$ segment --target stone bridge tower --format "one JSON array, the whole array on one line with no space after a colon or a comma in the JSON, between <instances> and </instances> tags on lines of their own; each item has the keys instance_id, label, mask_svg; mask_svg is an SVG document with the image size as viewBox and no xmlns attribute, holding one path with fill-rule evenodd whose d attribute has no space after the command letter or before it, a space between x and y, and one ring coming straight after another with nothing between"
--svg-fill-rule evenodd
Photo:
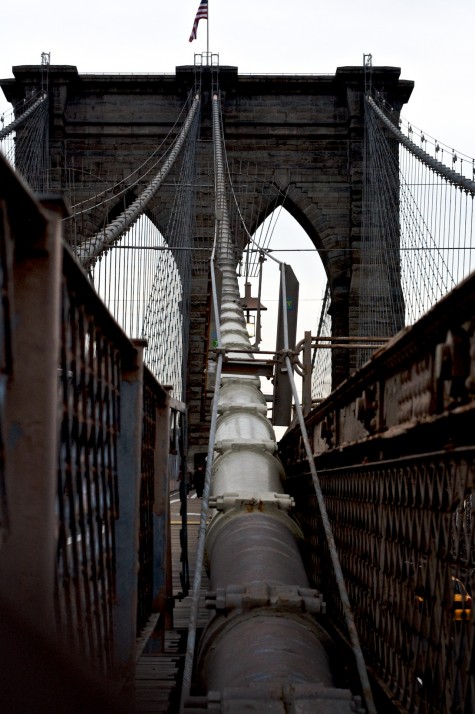
<instances>
[{"instance_id":1,"label":"stone bridge tower","mask_svg":"<svg viewBox=\"0 0 475 714\"><path fill-rule=\"evenodd\" d=\"M334 75L239 75L236 67L219 67L218 77L223 111L223 126L228 158L245 221L252 234L275 207L282 203L307 233L320 254L330 283L333 336L354 335L358 326L359 258L362 212L364 122L363 117L364 67L340 67ZM81 198L92 192L83 178L88 174L99 176L103 185L110 185L129 174L163 142L180 113L187 95L198 78L202 89L201 129L197 145L194 247L210 248L214 230L214 209L210 107L212 69L178 66L175 75L123 75L79 74L74 66L49 66L50 113L50 149L53 190L65 185ZM197 250L193 268L191 349L187 399L190 416L190 431L199 441L203 435L203 370L209 320L207 252ZM372 83L398 112L410 96L414 83L400 79L400 69L391 67L373 67ZM14 78L0 82L8 100L15 103L40 84L40 66L13 67ZM167 219L174 197L173 180L160 189L153 212L154 220L166 238ZM347 351L339 350L334 353L333 380L334 386L348 376L350 365ZM84 227L85 235L94 233L104 222L103 214L91 215ZM263 187L257 202L245 188L250 176ZM123 210L123 196L109 207L110 217Z\"/></svg>"}]
</instances>

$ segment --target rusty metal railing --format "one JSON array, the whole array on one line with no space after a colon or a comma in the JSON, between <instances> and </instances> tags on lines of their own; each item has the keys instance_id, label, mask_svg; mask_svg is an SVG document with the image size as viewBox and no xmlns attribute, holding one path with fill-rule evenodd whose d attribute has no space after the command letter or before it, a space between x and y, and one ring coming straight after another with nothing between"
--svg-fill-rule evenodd
<instances>
[{"instance_id":1,"label":"rusty metal railing","mask_svg":"<svg viewBox=\"0 0 475 714\"><path fill-rule=\"evenodd\" d=\"M141 631L153 613L158 613L163 617L165 626L169 626L173 602L171 571L171 550L169 510L171 434L170 421L184 405L171 398L169 387L164 388L159 385L150 371L144 366L142 447L141 464L139 542L138 558L139 564L137 587L137 634Z\"/></svg>"},{"instance_id":2,"label":"rusty metal railing","mask_svg":"<svg viewBox=\"0 0 475 714\"><path fill-rule=\"evenodd\" d=\"M12 611L34 638L39 635L50 653L66 651L73 657L73 670L85 663L119 681L130 679L135 663L137 608L137 563L139 540L141 462L154 488L154 519L168 495L169 404L168 391L160 386L143 366L143 342L130 342L101 301L86 276L61 239L62 201L54 198L39 202L0 156L0 282L3 294L0 330L0 435L4 441L4 471L0 471L0 518L6 540L0 550L0 606ZM148 602L151 594L154 607L162 605L160 578L146 566ZM153 559L168 565L168 543L155 537ZM54 656L43 665L53 667ZM155 421L151 430L149 417Z\"/></svg>"},{"instance_id":3,"label":"rusty metal railing","mask_svg":"<svg viewBox=\"0 0 475 714\"><path fill-rule=\"evenodd\" d=\"M473 597L475 593L475 539L473 513L475 482L475 441L473 427L475 412L475 275L471 276L412 327L402 332L305 418L312 449L365 657L382 698L397 704L400 711L436 714L474 710L473 673L475 638ZM332 578L329 582L330 559L298 428L293 430L281 441L281 455L286 465L288 490L296 501L296 510L306 538L308 571L313 585L324 592L329 623L346 638L343 615Z\"/></svg>"},{"instance_id":4,"label":"rusty metal railing","mask_svg":"<svg viewBox=\"0 0 475 714\"><path fill-rule=\"evenodd\" d=\"M120 427L120 393L123 352L107 325L107 317L98 315L92 301L85 300L84 287L74 274L74 267L66 258L63 285L61 324L61 351L59 375L62 410L61 432L59 449L57 501L58 519L56 602L58 620L69 641L76 644L88 659L96 660L105 671L111 670L113 654L113 605L116 593L116 546L115 521L119 516L120 506L118 492L118 439Z\"/></svg>"},{"instance_id":5,"label":"rusty metal railing","mask_svg":"<svg viewBox=\"0 0 475 714\"><path fill-rule=\"evenodd\" d=\"M154 610L164 613L170 595L162 596L168 567L169 519L160 520L160 510L168 512L168 431L170 404L167 390L160 386L142 362L142 352L146 345L141 341L130 342L112 318L65 247L63 261L64 268L60 374L63 411L60 446L58 496L58 559L56 596L58 621L68 640L104 671L120 676L132 668L134 636L143 628ZM164 498L158 500L157 491L163 492ZM162 565L161 573L156 566L158 560Z\"/></svg>"}]
</instances>

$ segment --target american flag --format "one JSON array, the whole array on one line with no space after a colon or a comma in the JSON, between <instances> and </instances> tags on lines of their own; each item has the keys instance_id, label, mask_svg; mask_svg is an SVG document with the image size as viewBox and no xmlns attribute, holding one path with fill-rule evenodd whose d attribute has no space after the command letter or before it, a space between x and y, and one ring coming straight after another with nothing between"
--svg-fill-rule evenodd
<instances>
[{"instance_id":1,"label":"american flag","mask_svg":"<svg viewBox=\"0 0 475 714\"><path fill-rule=\"evenodd\" d=\"M201 0L194 22L191 34L189 40L191 42L197 38L197 32L198 24L201 19L208 19L208 0Z\"/></svg>"}]
</instances>

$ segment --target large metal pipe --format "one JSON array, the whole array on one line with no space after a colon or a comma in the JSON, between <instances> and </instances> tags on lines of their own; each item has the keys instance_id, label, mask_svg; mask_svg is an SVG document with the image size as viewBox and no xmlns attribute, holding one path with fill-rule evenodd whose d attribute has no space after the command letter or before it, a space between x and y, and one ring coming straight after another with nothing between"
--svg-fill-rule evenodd
<instances>
[{"instance_id":1,"label":"large metal pipe","mask_svg":"<svg viewBox=\"0 0 475 714\"><path fill-rule=\"evenodd\" d=\"M316 683L325 687L332 687L332 679L326 654L322 646L317 646L321 633L310 616L298 615L294 617L288 613L278 614L264 607L249 612L237 611L232 617L215 619L208 629L207 636L201 648L202 658L205 663L208 690L223 691L228 688L238 687L242 689L265 685L269 687Z\"/></svg>"},{"instance_id":2,"label":"large metal pipe","mask_svg":"<svg viewBox=\"0 0 475 714\"><path fill-rule=\"evenodd\" d=\"M257 376L224 376L215 389L220 389L216 430L215 457L212 465L209 503L212 516L207 531L205 545L211 588L207 603L215 612L201 638L197 662L197 676L202 694L212 692L214 703L218 692L222 703L238 689L248 703L246 711L263 711L271 698L294 697L295 701L315 701L323 687L327 706L335 698L331 712L352 712L351 696L343 696L334 689L321 629L313 617L325 609L320 594L309 586L299 549L300 530L291 516L292 499L283 492L283 468L275 455L276 447L275 433L266 415L266 405ZM219 99L213 96L213 123L217 196L219 267L223 275L220 323L221 345L230 357L254 359L240 303L235 258L229 230L224 182L224 163L221 145ZM318 711L302 706L299 711Z\"/></svg>"}]
</instances>

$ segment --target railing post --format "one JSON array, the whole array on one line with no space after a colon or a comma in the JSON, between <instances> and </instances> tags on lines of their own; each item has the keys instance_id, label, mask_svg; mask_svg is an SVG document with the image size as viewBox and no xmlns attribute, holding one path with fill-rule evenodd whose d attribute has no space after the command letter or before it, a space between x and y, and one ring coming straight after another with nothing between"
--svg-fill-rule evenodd
<instances>
[{"instance_id":1,"label":"railing post","mask_svg":"<svg viewBox=\"0 0 475 714\"><path fill-rule=\"evenodd\" d=\"M58 376L60 293L62 266L61 218L64 213L62 202L52 200L42 208L24 189L10 205L7 217L14 243L9 255L12 302L11 328L12 348L12 368L7 380L5 404L5 467L8 526L6 541L0 553L0 594L26 622L49 637L55 632L54 597L57 516L55 512L58 448Z\"/></svg>"},{"instance_id":2,"label":"railing post","mask_svg":"<svg viewBox=\"0 0 475 714\"><path fill-rule=\"evenodd\" d=\"M173 598L171 552L169 490L168 458L170 443L170 387L164 387L167 391L165 399L157 410L156 425L154 507L153 512L154 529L154 559L153 576L154 610L163 614L165 628L170 628L172 624Z\"/></svg>"},{"instance_id":3,"label":"railing post","mask_svg":"<svg viewBox=\"0 0 475 714\"><path fill-rule=\"evenodd\" d=\"M118 442L118 473L119 515L116 525L116 598L113 615L114 639L114 677L123 681L132 677L135 663L138 558L140 515L140 491L141 469L143 389L143 342L138 340L133 343L137 347L135 363L123 365L120 394L120 432Z\"/></svg>"}]
</instances>

